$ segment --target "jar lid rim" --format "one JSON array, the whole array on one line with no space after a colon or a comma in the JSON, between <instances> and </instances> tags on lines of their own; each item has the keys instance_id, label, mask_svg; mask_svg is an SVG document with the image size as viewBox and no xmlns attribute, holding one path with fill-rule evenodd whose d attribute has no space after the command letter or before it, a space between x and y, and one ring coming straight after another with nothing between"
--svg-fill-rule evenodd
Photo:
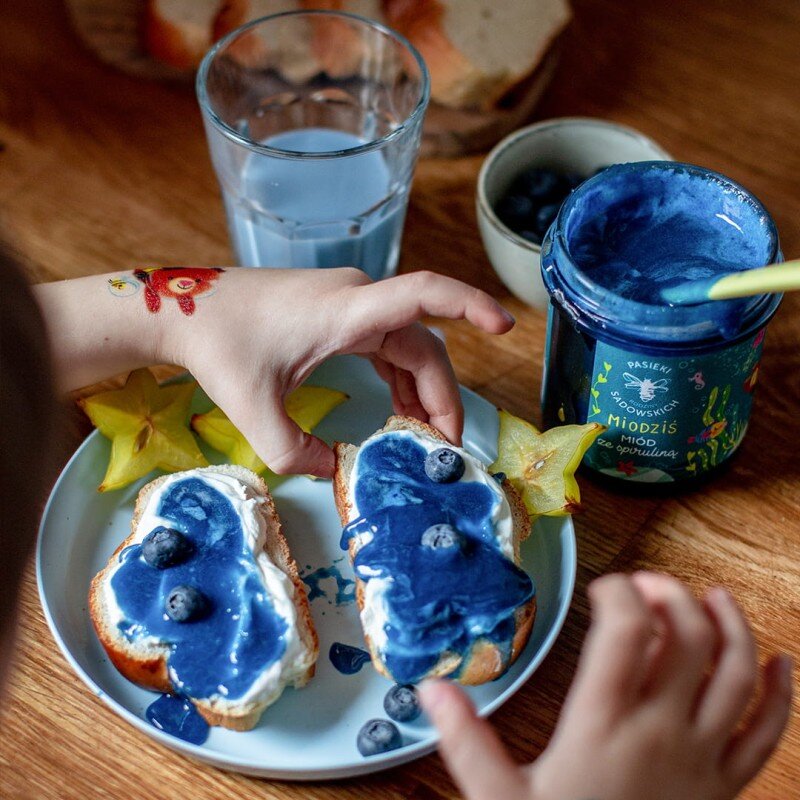
<instances>
[{"instance_id":1,"label":"jar lid rim","mask_svg":"<svg viewBox=\"0 0 800 800\"><path fill-rule=\"evenodd\" d=\"M733 338L738 338L742 330L754 328L762 318L769 319L783 296L763 294L736 300L717 300L693 306L672 306L665 304L650 304L624 297L596 281L577 265L571 254L565 230L567 221L578 200L589 189L608 178L608 173L644 172L655 170L688 172L719 183L734 190L757 211L764 224L769 257L764 265L781 260L776 225L764 204L749 190L718 172L695 165L669 161L645 161L614 165L584 182L564 202L542 246L542 271L544 282L552 296L556 284L563 301L569 300L573 315L583 310L601 329L613 324L631 334L654 342L669 339L695 342L699 340L728 339L720 330L719 321L728 318L739 317L739 326ZM559 259L563 257L570 266L570 281L565 281L563 272L555 262L554 247ZM711 319L701 311L713 302L716 312Z\"/></svg>"}]
</instances>

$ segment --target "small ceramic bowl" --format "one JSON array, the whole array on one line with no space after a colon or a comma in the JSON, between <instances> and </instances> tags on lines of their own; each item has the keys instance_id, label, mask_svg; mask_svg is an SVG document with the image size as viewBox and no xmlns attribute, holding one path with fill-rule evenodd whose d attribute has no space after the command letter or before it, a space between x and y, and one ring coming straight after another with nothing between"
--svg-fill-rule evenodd
<instances>
[{"instance_id":1,"label":"small ceramic bowl","mask_svg":"<svg viewBox=\"0 0 800 800\"><path fill-rule=\"evenodd\" d=\"M575 173L589 177L599 168L618 163L652 160L673 160L671 156L652 140L631 128L597 119L575 117L543 121L516 131L499 142L485 159L478 177L476 206L480 233L490 261L501 280L516 297L535 308L546 309L548 296L541 279L540 264L540 245L525 240L501 222L493 210L499 199L504 196L517 176L529 167L542 167L565 173Z\"/></svg>"}]
</instances>

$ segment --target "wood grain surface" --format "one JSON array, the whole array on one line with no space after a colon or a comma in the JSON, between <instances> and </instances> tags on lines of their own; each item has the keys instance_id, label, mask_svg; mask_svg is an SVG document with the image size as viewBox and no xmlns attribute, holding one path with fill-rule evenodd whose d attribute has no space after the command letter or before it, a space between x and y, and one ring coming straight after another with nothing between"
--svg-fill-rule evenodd
<instances>
[{"instance_id":1,"label":"wood grain surface","mask_svg":"<svg viewBox=\"0 0 800 800\"><path fill-rule=\"evenodd\" d=\"M132 78L100 63L77 42L59 2L6 2L0 27L0 195L4 236L10 237L32 280L51 280L147 264L223 264L231 261L223 214L194 98L188 89ZM717 169L750 187L775 215L786 257L800 255L800 5L796 0L638 0L575 0L575 20L565 37L562 61L536 116L594 115L634 126L653 137L678 158ZM762 653L800 650L800 293L787 297L769 329L753 420L747 437L730 470L702 490L669 499L623 496L582 480L586 511L575 520L579 547L578 589L563 634L533 680L492 718L518 760L532 760L547 743L572 675L588 621L585 588L591 578L611 570L654 569L676 573L699 592L716 583L728 584L751 617ZM438 756L365 779L302 785L250 779L196 764L160 747L116 717L76 677L56 647L42 615L31 567L23 581L15 662L2 704L0 744L0 797L9 798L365 798L436 800L458 796ZM487 262L476 229L472 198L481 157L420 162L406 227L401 269L431 268L481 286L503 300L519 321L514 331L501 339L485 336L462 324L442 323L460 381L513 412L537 419L545 319L508 296ZM800 725L796 709L788 730L770 764L742 796L751 800L800 797ZM88 428L75 414L74 444Z\"/></svg>"}]
</instances>

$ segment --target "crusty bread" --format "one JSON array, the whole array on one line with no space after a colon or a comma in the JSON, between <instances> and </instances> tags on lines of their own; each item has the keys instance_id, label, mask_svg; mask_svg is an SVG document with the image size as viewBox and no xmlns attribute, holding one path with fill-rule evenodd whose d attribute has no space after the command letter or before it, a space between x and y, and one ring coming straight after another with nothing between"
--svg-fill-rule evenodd
<instances>
[{"instance_id":1,"label":"crusty bread","mask_svg":"<svg viewBox=\"0 0 800 800\"><path fill-rule=\"evenodd\" d=\"M188 69L196 67L212 43L212 31L217 17L226 3L222 0L147 0L143 30L145 45L150 54L163 63L181 69Z\"/></svg>"},{"instance_id":2,"label":"crusty bread","mask_svg":"<svg viewBox=\"0 0 800 800\"><path fill-rule=\"evenodd\" d=\"M404 35L421 52L431 74L431 98L443 107L463 109L491 109L535 72L570 18L569 0L224 0L149 0L145 28L145 43L151 55L175 67L194 68L212 42L246 22L268 15L287 11L319 9L345 11L380 21ZM362 44L348 27L332 19L318 19L307 34L314 39L312 60L303 46L294 64L284 58L284 70L289 80L305 81L321 69L333 76L350 76ZM235 43L231 52L244 66L257 66L267 58L266 43L255 31ZM292 42L280 43L282 50L290 51Z\"/></svg>"},{"instance_id":3,"label":"crusty bread","mask_svg":"<svg viewBox=\"0 0 800 800\"><path fill-rule=\"evenodd\" d=\"M146 688L168 693L173 689L168 673L169 645L143 642L130 643L112 623L103 592L104 584L110 579L122 550L134 542L138 524L152 492L174 475L165 475L147 484L139 493L131 525L131 533L112 555L106 567L92 579L89 595L89 610L96 633L113 664L127 679ZM297 630L304 649L304 657L292 675L287 677L286 684L302 687L313 677L318 653L318 639L311 616L304 584L300 579L296 563L290 553L273 501L263 480L256 474L242 467L230 465L218 465L190 471L231 476L265 499L260 507L266 530L263 552L291 580L294 591L293 601L297 612ZM283 688L282 684L275 695L256 702L229 700L220 696L209 699L189 698L209 724L237 730L249 730L257 723L264 709L278 698Z\"/></svg>"},{"instance_id":4,"label":"crusty bread","mask_svg":"<svg viewBox=\"0 0 800 800\"><path fill-rule=\"evenodd\" d=\"M448 652L442 653L439 660L429 672L426 677L442 677L458 671L457 682L467 685L477 685L500 677L516 659L528 641L536 612L535 595L529 602L518 608L515 614L515 630L509 660L505 658L499 647L487 639L477 639L463 659L457 654ZM334 496L337 509L343 527L352 521L352 507L350 501L350 479L359 448L351 444L337 442L334 446L336 457L336 470L334 480ZM507 479L501 484L510 505L512 517L514 561L518 566L520 562L519 544L531 533L531 521L520 497ZM407 430L449 444L441 433L429 425L408 417L392 416L378 433L400 430ZM384 662L382 654L365 631L365 639L374 665L378 672L392 680L391 675ZM365 583L356 576L356 599L360 610L364 611ZM349 543L349 555L352 563L355 559L359 547L355 536Z\"/></svg>"},{"instance_id":5,"label":"crusty bread","mask_svg":"<svg viewBox=\"0 0 800 800\"><path fill-rule=\"evenodd\" d=\"M568 0L385 0L384 9L388 25L404 35L417 47L427 64L431 75L431 97L442 105L455 108L491 108L535 70L570 18Z\"/></svg>"}]
</instances>

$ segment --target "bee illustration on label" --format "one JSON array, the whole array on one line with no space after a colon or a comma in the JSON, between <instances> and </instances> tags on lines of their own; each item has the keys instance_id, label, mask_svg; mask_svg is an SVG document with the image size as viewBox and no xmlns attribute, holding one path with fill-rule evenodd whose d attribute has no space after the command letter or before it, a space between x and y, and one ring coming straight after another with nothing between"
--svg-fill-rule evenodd
<instances>
[{"instance_id":1,"label":"bee illustration on label","mask_svg":"<svg viewBox=\"0 0 800 800\"><path fill-rule=\"evenodd\" d=\"M644 403L653 400L657 392L666 392L668 389L668 383L667 379L660 379L652 382L649 378L641 379L630 373L626 372L622 375L626 381L625 388L634 389L638 390L639 397Z\"/></svg>"}]
</instances>

